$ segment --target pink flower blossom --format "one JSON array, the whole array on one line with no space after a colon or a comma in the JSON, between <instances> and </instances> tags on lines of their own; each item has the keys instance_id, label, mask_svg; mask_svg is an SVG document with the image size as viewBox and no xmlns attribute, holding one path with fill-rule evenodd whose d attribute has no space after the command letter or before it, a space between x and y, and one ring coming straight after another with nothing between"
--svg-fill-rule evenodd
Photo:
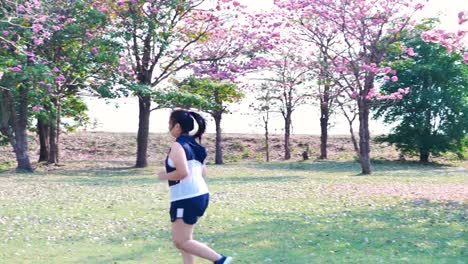
<instances>
[{"instance_id":1,"label":"pink flower blossom","mask_svg":"<svg viewBox=\"0 0 468 264\"><path fill-rule=\"evenodd\" d=\"M4 37L5 35L5 37L9 35L9 31L4 30L2 33Z\"/></svg>"},{"instance_id":2,"label":"pink flower blossom","mask_svg":"<svg viewBox=\"0 0 468 264\"><path fill-rule=\"evenodd\" d=\"M408 48L407 51L406 51L409 56L415 56L416 54L413 49L414 48Z\"/></svg>"},{"instance_id":3,"label":"pink flower blossom","mask_svg":"<svg viewBox=\"0 0 468 264\"><path fill-rule=\"evenodd\" d=\"M387 74L392 70L390 66L389 68L388 66L384 68L383 71L383 72Z\"/></svg>"},{"instance_id":4,"label":"pink flower blossom","mask_svg":"<svg viewBox=\"0 0 468 264\"><path fill-rule=\"evenodd\" d=\"M45 31L42 36L43 38L48 39L50 38L51 34L49 31Z\"/></svg>"},{"instance_id":5,"label":"pink flower blossom","mask_svg":"<svg viewBox=\"0 0 468 264\"><path fill-rule=\"evenodd\" d=\"M32 107L32 111L33 111L37 112L44 109L40 106L36 106L38 105Z\"/></svg>"},{"instance_id":6,"label":"pink flower blossom","mask_svg":"<svg viewBox=\"0 0 468 264\"><path fill-rule=\"evenodd\" d=\"M43 44L43 40L42 38L32 37L32 39L34 43L34 44L38 46Z\"/></svg>"},{"instance_id":7,"label":"pink flower blossom","mask_svg":"<svg viewBox=\"0 0 468 264\"><path fill-rule=\"evenodd\" d=\"M458 13L459 23L459 25L461 25L468 21L468 15L467 17L468 12L467 12L462 11Z\"/></svg>"},{"instance_id":8,"label":"pink flower blossom","mask_svg":"<svg viewBox=\"0 0 468 264\"><path fill-rule=\"evenodd\" d=\"M65 76L62 74L58 74L60 75L56 77L55 80L56 83L60 82L64 82L65 80Z\"/></svg>"},{"instance_id":9,"label":"pink flower blossom","mask_svg":"<svg viewBox=\"0 0 468 264\"><path fill-rule=\"evenodd\" d=\"M18 65L10 68L9 69L14 72L18 72L22 71L22 65Z\"/></svg>"},{"instance_id":10,"label":"pink flower blossom","mask_svg":"<svg viewBox=\"0 0 468 264\"><path fill-rule=\"evenodd\" d=\"M33 32L37 34L37 33L43 29L43 25L41 24L36 24L38 23L34 24L33 23L32 28Z\"/></svg>"},{"instance_id":11,"label":"pink flower blossom","mask_svg":"<svg viewBox=\"0 0 468 264\"><path fill-rule=\"evenodd\" d=\"M95 55L97 55L99 52L99 47L92 47L91 49L91 53Z\"/></svg>"},{"instance_id":12,"label":"pink flower blossom","mask_svg":"<svg viewBox=\"0 0 468 264\"><path fill-rule=\"evenodd\" d=\"M464 57L464 63L467 64L468 64L468 52L464 52L463 59Z\"/></svg>"},{"instance_id":13,"label":"pink flower blossom","mask_svg":"<svg viewBox=\"0 0 468 264\"><path fill-rule=\"evenodd\" d=\"M396 76L392 76L391 79L392 82L397 82L398 81L398 77Z\"/></svg>"}]
</instances>

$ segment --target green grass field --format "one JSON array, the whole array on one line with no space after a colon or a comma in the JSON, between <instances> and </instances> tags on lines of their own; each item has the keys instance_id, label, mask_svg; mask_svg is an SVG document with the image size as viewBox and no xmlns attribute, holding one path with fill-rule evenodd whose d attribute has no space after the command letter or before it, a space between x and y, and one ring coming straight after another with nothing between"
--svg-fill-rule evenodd
<instances>
[{"instance_id":1,"label":"green grass field","mask_svg":"<svg viewBox=\"0 0 468 264\"><path fill-rule=\"evenodd\" d=\"M358 176L359 164L352 162L325 161L304 163L245 163L209 167L208 183L211 191L211 203L206 215L201 219L195 231L195 238L210 245L221 253L232 255L237 263L285 263L289 264L320 263L467 263L467 229L468 171L462 168L381 161L375 163L375 174L371 176ZM67 166L51 171L38 171L35 175L0 173L0 263L159 263L164 264L183 263L171 242L168 212L168 189L166 183L158 181L154 173L163 167L151 167L143 170L130 168L131 163L109 161L97 164L69 162ZM210 263L199 259L196 263Z\"/></svg>"}]
</instances>

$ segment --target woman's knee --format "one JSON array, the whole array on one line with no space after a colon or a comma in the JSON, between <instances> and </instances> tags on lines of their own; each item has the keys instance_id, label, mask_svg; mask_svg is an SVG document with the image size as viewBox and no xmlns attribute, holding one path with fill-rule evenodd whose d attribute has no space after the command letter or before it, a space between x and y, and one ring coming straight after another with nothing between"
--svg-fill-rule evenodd
<instances>
[{"instance_id":1,"label":"woman's knee","mask_svg":"<svg viewBox=\"0 0 468 264\"><path fill-rule=\"evenodd\" d=\"M184 249L183 247L185 243L186 242L189 240L185 239L181 239L173 238L173 243L175 247L182 250Z\"/></svg>"},{"instance_id":2,"label":"woman's knee","mask_svg":"<svg viewBox=\"0 0 468 264\"><path fill-rule=\"evenodd\" d=\"M179 249L183 249L185 243L188 241L192 239L193 226L192 225L188 225L183 222L182 219L178 219L173 223L172 230L172 238L174 246Z\"/></svg>"}]
</instances>

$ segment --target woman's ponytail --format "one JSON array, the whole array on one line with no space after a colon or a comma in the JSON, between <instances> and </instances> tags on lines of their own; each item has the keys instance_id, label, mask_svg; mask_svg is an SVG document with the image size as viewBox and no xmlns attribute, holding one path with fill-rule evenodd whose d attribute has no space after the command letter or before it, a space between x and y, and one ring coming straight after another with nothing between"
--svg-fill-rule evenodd
<instances>
[{"instance_id":1,"label":"woman's ponytail","mask_svg":"<svg viewBox=\"0 0 468 264\"><path fill-rule=\"evenodd\" d=\"M201 141L202 136L205 132L206 128L206 122L204 118L199 114L195 112L190 111L189 114L197 123L198 125L198 130L193 136L194 138L198 138L201 143Z\"/></svg>"}]
</instances>

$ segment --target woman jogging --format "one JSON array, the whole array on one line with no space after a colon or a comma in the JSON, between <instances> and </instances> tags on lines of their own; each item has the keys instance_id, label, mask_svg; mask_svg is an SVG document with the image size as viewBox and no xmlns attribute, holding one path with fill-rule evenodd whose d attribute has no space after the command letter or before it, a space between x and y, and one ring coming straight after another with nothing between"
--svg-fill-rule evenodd
<instances>
[{"instance_id":1,"label":"woman jogging","mask_svg":"<svg viewBox=\"0 0 468 264\"><path fill-rule=\"evenodd\" d=\"M201 139L206 127L205 119L197 113L183 110L176 110L171 113L169 121L169 129L170 133L176 140L172 144L167 158L165 164L166 170L159 173L160 180L168 180L170 188L170 214L172 225L172 238L175 246L179 249L183 256L184 264L194 264L196 256L212 261L216 264L231 264L232 258L221 255L206 245L193 239L193 232L195 225L200 217L204 214L209 202L209 192L204 178L206 175L206 166L203 164L207 155L205 148L196 142L195 138Z\"/></svg>"}]
</instances>

